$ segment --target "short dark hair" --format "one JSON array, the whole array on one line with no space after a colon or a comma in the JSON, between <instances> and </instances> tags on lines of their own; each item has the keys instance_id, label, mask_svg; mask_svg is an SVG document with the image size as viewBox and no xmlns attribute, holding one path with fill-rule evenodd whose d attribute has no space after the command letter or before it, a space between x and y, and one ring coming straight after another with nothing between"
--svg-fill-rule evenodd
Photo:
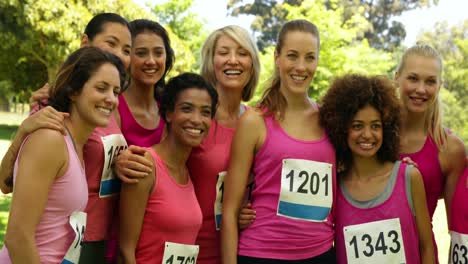
<instances>
[{"instance_id":1,"label":"short dark hair","mask_svg":"<svg viewBox=\"0 0 468 264\"><path fill-rule=\"evenodd\" d=\"M159 110L161 118L167 123L166 114L175 110L175 105L178 98L179 94L185 90L193 88L207 91L211 98L211 117L214 118L218 104L218 96L217 92L212 85L205 80L201 75L194 73L183 73L170 79L162 93L161 102Z\"/></svg>"},{"instance_id":2,"label":"short dark hair","mask_svg":"<svg viewBox=\"0 0 468 264\"><path fill-rule=\"evenodd\" d=\"M93 17L88 23L85 29L84 34L86 34L89 40L92 41L96 35L97 35L103 31L103 28L104 24L109 23L118 23L123 25L127 27L131 33L129 22L126 19L115 13L100 13Z\"/></svg>"},{"instance_id":3,"label":"short dark hair","mask_svg":"<svg viewBox=\"0 0 468 264\"><path fill-rule=\"evenodd\" d=\"M388 78L384 76L367 76L356 74L348 74L334 80L324 97L320 109L320 125L324 127L331 142L335 148L336 152L338 168L341 173L347 173L351 167L352 159L352 154L347 142L349 129L353 119L357 112L363 108L369 105L373 107L380 113L383 127L383 140L382 145L377 153L377 158L381 161L397 161L399 153L399 138L400 108L399 101L396 94L396 89Z\"/></svg>"},{"instance_id":4,"label":"short dark hair","mask_svg":"<svg viewBox=\"0 0 468 264\"><path fill-rule=\"evenodd\" d=\"M49 104L57 110L63 112L69 112L71 103L70 96L78 94L81 92L84 85L103 64L109 63L115 66L119 72L120 80L120 88L124 87L125 77L126 71L120 59L115 55L95 47L83 47L70 54L59 70L55 81L52 85L49 91Z\"/></svg>"},{"instance_id":5,"label":"short dark hair","mask_svg":"<svg viewBox=\"0 0 468 264\"><path fill-rule=\"evenodd\" d=\"M175 54L171 46L169 35L165 28L157 22L151 20L145 19L137 19L130 22L130 26L132 34L132 42L139 34L147 32L153 33L160 37L163 41L166 54L165 71L160 80L156 83L155 88L155 98L159 99L161 93L165 86L165 78L168 72L172 69L175 59Z\"/></svg>"}]
</instances>

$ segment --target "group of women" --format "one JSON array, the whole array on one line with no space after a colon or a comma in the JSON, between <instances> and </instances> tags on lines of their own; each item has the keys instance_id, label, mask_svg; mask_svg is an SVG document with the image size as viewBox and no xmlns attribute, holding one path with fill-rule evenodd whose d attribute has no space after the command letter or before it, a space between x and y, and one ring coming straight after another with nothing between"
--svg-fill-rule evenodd
<instances>
[{"instance_id":1,"label":"group of women","mask_svg":"<svg viewBox=\"0 0 468 264\"><path fill-rule=\"evenodd\" d=\"M33 96L33 102L47 100L47 106L28 117L19 128L0 170L0 186L4 192L14 191L4 248L0 253L0 263L337 263L437 263L437 255L430 222L438 199L444 197L452 237L451 260L468 259L468 214L462 199L468 194L465 146L455 135L442 127L438 92L441 86L442 61L437 52L427 45L416 45L405 52L392 82L385 77L350 74L335 79L320 105L307 96L319 62L320 40L318 28L307 20L293 20L285 23L279 33L274 56L275 72L260 102L253 108L242 103L251 100L258 83L260 66L256 45L247 31L239 26L227 26L210 33L202 48L201 74L185 73L164 81L175 59L167 32L160 24L143 18L129 22L114 13L102 13L90 20L82 38L82 48L72 54L62 66L53 85L44 87ZM409 156L414 166L398 161ZM129 78L123 75L126 68Z\"/></svg>"}]
</instances>

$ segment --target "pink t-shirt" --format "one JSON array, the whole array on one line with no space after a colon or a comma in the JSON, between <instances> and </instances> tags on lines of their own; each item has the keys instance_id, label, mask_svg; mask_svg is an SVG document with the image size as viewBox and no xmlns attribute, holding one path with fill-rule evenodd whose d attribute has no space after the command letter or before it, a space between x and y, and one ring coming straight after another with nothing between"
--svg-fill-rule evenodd
<instances>
[{"instance_id":1,"label":"pink t-shirt","mask_svg":"<svg viewBox=\"0 0 468 264\"><path fill-rule=\"evenodd\" d=\"M156 179L153 191L148 200L138 243L135 254L137 263L141 264L152 263L161 263L165 248L165 242L170 242L184 244L194 245L196 237L201 226L202 220L202 215L190 177L187 184L183 185L176 182L170 174L164 162L152 148L148 148L149 151L153 157L155 165Z\"/></svg>"},{"instance_id":2,"label":"pink t-shirt","mask_svg":"<svg viewBox=\"0 0 468 264\"><path fill-rule=\"evenodd\" d=\"M220 232L216 228L214 208L217 191L217 183L220 172L226 172L229 161L231 144L235 129L222 126L217 121L212 120L210 129L207 136L199 147L193 149L187 164L195 190L203 215L203 223L197 238L196 243L200 245L200 250L197 263L202 264L214 264L221 263L220 248Z\"/></svg>"},{"instance_id":3,"label":"pink t-shirt","mask_svg":"<svg viewBox=\"0 0 468 264\"><path fill-rule=\"evenodd\" d=\"M311 258L323 254L332 247L334 239L334 222L331 212L336 188L335 159L335 152L324 131L321 139L310 141L296 139L288 135L279 124L271 116L265 118L267 132L264 144L255 156L253 165L254 185L251 197L252 206L256 213L256 218L254 222L240 233L238 254L243 256L287 260L298 260Z\"/></svg>"},{"instance_id":4,"label":"pink t-shirt","mask_svg":"<svg viewBox=\"0 0 468 264\"><path fill-rule=\"evenodd\" d=\"M55 264L60 263L63 259L65 254L75 238L75 234L69 222L70 215L75 211L83 211L86 205L88 197L88 193L85 173L74 147L70 136L64 136L68 152L68 167L63 176L55 180L49 190L48 199L35 233L36 246L42 264ZM11 263L7 249L5 245L0 252L0 263L5 264ZM21 148L15 164L14 173L14 181L16 177L18 163L18 159L21 158ZM27 137L22 143L27 141Z\"/></svg>"},{"instance_id":5,"label":"pink t-shirt","mask_svg":"<svg viewBox=\"0 0 468 264\"><path fill-rule=\"evenodd\" d=\"M123 150L127 149L127 145L113 114L110 119L107 127L98 127L94 129L83 149L84 155L84 161L86 165L86 173L88 185L88 203L85 210L87 214L87 224L85 236L85 241L100 241L109 239L110 224L114 216L114 212L116 208L121 184L119 179L115 177L111 166L114 158Z\"/></svg>"},{"instance_id":6,"label":"pink t-shirt","mask_svg":"<svg viewBox=\"0 0 468 264\"><path fill-rule=\"evenodd\" d=\"M337 263L344 264L348 263L347 259L352 259L357 262L368 263L372 260L377 263L379 261L378 256L386 255L387 258L391 255L395 263L420 264L419 243L419 238L414 214L411 208L412 201L409 201L407 191L412 192L405 183L410 180L408 174L407 165L397 162L394 166L393 171L389 179L386 187L389 191L378 195L377 198L385 193L389 193L387 199L383 198L381 202L367 201L371 203L366 203L354 200L348 193L344 185L340 184L337 191L336 212L336 249ZM352 227L359 225L360 231ZM406 261L398 261L402 258L406 259ZM349 237L345 241L345 236Z\"/></svg>"}]
</instances>

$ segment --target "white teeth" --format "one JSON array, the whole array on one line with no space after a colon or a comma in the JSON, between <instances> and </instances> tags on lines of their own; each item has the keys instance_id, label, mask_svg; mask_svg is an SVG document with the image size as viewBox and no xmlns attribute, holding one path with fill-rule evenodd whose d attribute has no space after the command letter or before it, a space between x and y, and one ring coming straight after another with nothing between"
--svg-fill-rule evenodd
<instances>
[{"instance_id":1,"label":"white teeth","mask_svg":"<svg viewBox=\"0 0 468 264\"><path fill-rule=\"evenodd\" d=\"M230 75L237 75L241 74L241 71L239 70L228 70L224 71L225 74Z\"/></svg>"},{"instance_id":2,"label":"white teeth","mask_svg":"<svg viewBox=\"0 0 468 264\"><path fill-rule=\"evenodd\" d=\"M308 77L305 76L291 75L292 79L299 81L302 81L306 79Z\"/></svg>"},{"instance_id":3,"label":"white teeth","mask_svg":"<svg viewBox=\"0 0 468 264\"><path fill-rule=\"evenodd\" d=\"M187 128L185 130L191 133L197 134L201 134L202 132L203 131L199 129L195 129Z\"/></svg>"},{"instance_id":4,"label":"white teeth","mask_svg":"<svg viewBox=\"0 0 468 264\"><path fill-rule=\"evenodd\" d=\"M152 69L148 70L143 70L143 72L147 73L151 73L149 74L154 73L157 71L155 69Z\"/></svg>"},{"instance_id":5,"label":"white teeth","mask_svg":"<svg viewBox=\"0 0 468 264\"><path fill-rule=\"evenodd\" d=\"M98 110L103 113L108 115L109 114L110 114L112 110L108 108L101 107L97 107Z\"/></svg>"},{"instance_id":6,"label":"white teeth","mask_svg":"<svg viewBox=\"0 0 468 264\"><path fill-rule=\"evenodd\" d=\"M368 149L372 148L374 144L370 143L359 143L359 145L361 148Z\"/></svg>"}]
</instances>

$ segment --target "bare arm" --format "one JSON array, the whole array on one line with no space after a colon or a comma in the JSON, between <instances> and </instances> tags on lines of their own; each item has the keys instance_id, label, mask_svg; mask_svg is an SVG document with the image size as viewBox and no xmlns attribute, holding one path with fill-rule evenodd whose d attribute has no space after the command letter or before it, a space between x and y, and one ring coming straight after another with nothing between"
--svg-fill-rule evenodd
<instances>
[{"instance_id":1,"label":"bare arm","mask_svg":"<svg viewBox=\"0 0 468 264\"><path fill-rule=\"evenodd\" d=\"M256 150L260 144L261 138L265 133L266 129L262 118L260 114L252 110L246 113L240 118L238 127L237 127L231 147L231 156L227 174L225 180L225 186L223 204L222 222L221 229L221 244L222 262L226 264L237 264L238 234L238 218L244 195L246 189L250 171L254 156Z\"/></svg>"},{"instance_id":2,"label":"bare arm","mask_svg":"<svg viewBox=\"0 0 468 264\"><path fill-rule=\"evenodd\" d=\"M145 211L148 199L153 188L156 176L153 172L151 176L145 177L135 184L123 183L120 195L120 221L119 244L120 256L119 263L128 264L136 264L135 251L139 239L144 216ZM153 162L151 156L148 152L144 157Z\"/></svg>"},{"instance_id":3,"label":"bare arm","mask_svg":"<svg viewBox=\"0 0 468 264\"><path fill-rule=\"evenodd\" d=\"M439 158L443 175L445 179L444 188L444 200L446 208L447 223L450 223L449 214L451 205L451 201L459 178L462 174L465 167L466 157L466 153L464 145L462 141L453 134L448 135L447 147L444 151L439 153Z\"/></svg>"},{"instance_id":4,"label":"bare arm","mask_svg":"<svg viewBox=\"0 0 468 264\"><path fill-rule=\"evenodd\" d=\"M56 111L53 107L48 106L25 119L20 126L15 136L0 165L0 188L3 193L10 193L12 190L13 184L12 180L14 165L18 152L22 142L27 135L41 128L47 128L57 130L64 134L65 134L65 129L62 121L69 116L69 114Z\"/></svg>"},{"instance_id":5,"label":"bare arm","mask_svg":"<svg viewBox=\"0 0 468 264\"><path fill-rule=\"evenodd\" d=\"M13 263L40 263L39 255L36 244L35 237L36 228L42 215L47 202L50 187L57 177L62 175L67 161L66 148L63 136L55 131L49 130L39 130L31 136L24 145L19 157L19 164L11 206L10 213L5 240L5 244L8 249L9 255Z\"/></svg>"},{"instance_id":6,"label":"bare arm","mask_svg":"<svg viewBox=\"0 0 468 264\"><path fill-rule=\"evenodd\" d=\"M421 259L421 263L435 263L435 257L433 244L432 239L432 229L431 227L429 213L427 208L425 191L423 182L422 177L418 169L414 168L410 171L411 189L415 214L417 229L419 236L420 253Z\"/></svg>"}]
</instances>

